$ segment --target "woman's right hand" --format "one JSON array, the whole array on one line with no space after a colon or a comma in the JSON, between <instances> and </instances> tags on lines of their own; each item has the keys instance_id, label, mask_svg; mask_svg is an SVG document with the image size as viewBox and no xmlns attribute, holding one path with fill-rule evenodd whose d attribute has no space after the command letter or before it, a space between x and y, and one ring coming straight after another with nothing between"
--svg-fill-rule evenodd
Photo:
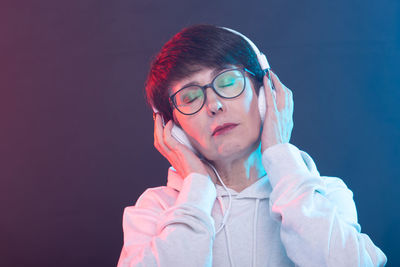
<instances>
[{"instance_id":1,"label":"woman's right hand","mask_svg":"<svg viewBox=\"0 0 400 267\"><path fill-rule=\"evenodd\" d=\"M176 171L180 174L182 178L186 178L190 173L198 173L202 174L206 176L210 176L215 184L215 176L211 168L207 164L202 162L198 156L192 152L189 148L182 144L177 141L171 134L171 130L173 125L172 120L168 121L164 128L163 124L162 119L160 114L156 113L154 121L154 145L157 150L167 159Z\"/></svg>"}]
</instances>

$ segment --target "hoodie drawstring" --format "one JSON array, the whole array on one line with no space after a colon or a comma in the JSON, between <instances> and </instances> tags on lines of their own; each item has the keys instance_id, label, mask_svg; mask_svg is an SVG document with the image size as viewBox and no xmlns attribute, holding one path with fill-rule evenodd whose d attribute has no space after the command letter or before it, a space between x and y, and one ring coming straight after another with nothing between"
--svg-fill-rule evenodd
<instances>
[{"instance_id":1,"label":"hoodie drawstring","mask_svg":"<svg viewBox=\"0 0 400 267\"><path fill-rule=\"evenodd\" d=\"M230 243L231 243L229 239L228 227L225 224L224 230L226 238L227 245L228 249L228 254L231 267L234 267L233 259L231 254L231 250Z\"/></svg>"},{"instance_id":2,"label":"hoodie drawstring","mask_svg":"<svg viewBox=\"0 0 400 267\"><path fill-rule=\"evenodd\" d=\"M211 167L222 185L227 193L228 193L229 197L229 202L227 210L223 217L222 222L220 226L216 231L215 235L216 235L222 230L226 223L230 212L232 201L232 196L230 192L220 177L217 171L214 166L210 163L206 161L210 167ZM221 202L220 203L221 205Z\"/></svg>"},{"instance_id":3,"label":"hoodie drawstring","mask_svg":"<svg viewBox=\"0 0 400 267\"><path fill-rule=\"evenodd\" d=\"M226 223L230 212L232 201L232 196L230 192L223 182L214 166L211 164L207 162L209 165L214 171L217 177L223 186L229 197L229 202L228 207L225 214L222 198L221 196L217 197L218 200L221 207L222 213L222 222L219 228L216 232L215 235L216 235L223 229L225 233L227 245L229 260L232 267L234 266L233 259L231 254L231 250L229 236L227 227ZM255 209L253 221L253 235L252 258L252 266L255 267L256 265L256 258L257 252L256 254L257 246L256 242L257 232L256 230L257 226L258 214L258 210L260 199L256 197Z\"/></svg>"},{"instance_id":4,"label":"hoodie drawstring","mask_svg":"<svg viewBox=\"0 0 400 267\"><path fill-rule=\"evenodd\" d=\"M231 250L229 236L227 226L226 224L223 224L224 228L225 235L227 248L228 252L229 262L230 260L230 266L232 267L234 266L233 261L232 255L231 254ZM220 205L221 209L222 216L224 216L224 206L221 195L220 197L219 195L217 198Z\"/></svg>"},{"instance_id":5,"label":"hoodie drawstring","mask_svg":"<svg viewBox=\"0 0 400 267\"><path fill-rule=\"evenodd\" d=\"M257 198L256 201L255 205L255 209L253 223L253 241L252 252L253 250L252 257L252 266L255 267L256 265L256 258L257 252L256 254L257 246L256 242L257 240L257 226L258 212L258 208L260 199Z\"/></svg>"}]
</instances>

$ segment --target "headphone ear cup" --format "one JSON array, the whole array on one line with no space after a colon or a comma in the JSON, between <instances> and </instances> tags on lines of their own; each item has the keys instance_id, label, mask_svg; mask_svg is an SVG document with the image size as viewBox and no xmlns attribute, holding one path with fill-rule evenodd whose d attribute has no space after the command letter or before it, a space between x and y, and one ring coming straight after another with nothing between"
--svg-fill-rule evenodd
<instances>
[{"instance_id":1,"label":"headphone ear cup","mask_svg":"<svg viewBox=\"0 0 400 267\"><path fill-rule=\"evenodd\" d=\"M266 114L266 105L265 90L263 86L261 86L259 91L258 100L258 104L260 115L262 122L264 122ZM276 100L276 92L273 88L272 90L272 94L275 100Z\"/></svg>"},{"instance_id":2,"label":"headphone ear cup","mask_svg":"<svg viewBox=\"0 0 400 267\"><path fill-rule=\"evenodd\" d=\"M261 86L259 91L258 100L258 106L260 114L260 116L263 123L265 119L266 109L266 101L264 88L265 87Z\"/></svg>"},{"instance_id":3,"label":"headphone ear cup","mask_svg":"<svg viewBox=\"0 0 400 267\"><path fill-rule=\"evenodd\" d=\"M200 155L197 151L191 144L185 132L178 126L177 126L174 122L171 130L171 134L177 141L186 146L193 152L198 155Z\"/></svg>"}]
</instances>

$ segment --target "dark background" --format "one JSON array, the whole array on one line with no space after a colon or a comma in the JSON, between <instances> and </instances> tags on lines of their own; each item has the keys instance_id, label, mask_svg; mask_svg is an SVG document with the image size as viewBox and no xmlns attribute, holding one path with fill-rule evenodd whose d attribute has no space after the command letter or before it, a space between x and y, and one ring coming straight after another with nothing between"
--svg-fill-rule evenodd
<instances>
[{"instance_id":1,"label":"dark background","mask_svg":"<svg viewBox=\"0 0 400 267\"><path fill-rule=\"evenodd\" d=\"M313 156L321 175L341 177L353 192L362 229L388 256L388 266L400 266L397 242L399 238L399 201L400 75L400 14L398 1L351 1L347 0L327 1L174 1L90 1L1 1L0 6L0 220L0 266L115 266L122 246L122 215L124 207L134 204L139 195L147 188L165 184L169 163L153 148L153 127L152 112L145 104L143 87L151 59L168 39L183 27L196 23L210 23L235 29L247 35L267 55L273 70L294 93L294 127L291 143Z\"/></svg>"}]
</instances>

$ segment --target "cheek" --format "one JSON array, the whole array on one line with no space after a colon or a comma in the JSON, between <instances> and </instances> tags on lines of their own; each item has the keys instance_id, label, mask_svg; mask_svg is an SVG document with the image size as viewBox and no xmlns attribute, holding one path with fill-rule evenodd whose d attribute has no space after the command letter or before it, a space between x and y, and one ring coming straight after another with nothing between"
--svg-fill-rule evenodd
<instances>
[{"instance_id":1,"label":"cheek","mask_svg":"<svg viewBox=\"0 0 400 267\"><path fill-rule=\"evenodd\" d=\"M256 96L251 88L246 88L244 97L243 102L244 100L244 105L245 111L247 114L250 113L252 106L253 102L254 102L253 100ZM250 90L247 90L248 89Z\"/></svg>"},{"instance_id":2,"label":"cheek","mask_svg":"<svg viewBox=\"0 0 400 267\"><path fill-rule=\"evenodd\" d=\"M244 101L245 113L247 114L245 114L248 119L247 121L251 125L247 125L253 129L259 131L261 127L261 117L259 112L258 103L258 99L257 95L254 90L250 88L250 90L247 90L247 92L243 100Z\"/></svg>"},{"instance_id":3,"label":"cheek","mask_svg":"<svg viewBox=\"0 0 400 267\"><path fill-rule=\"evenodd\" d=\"M204 137L206 136L206 133L204 133L199 129L204 129L205 127L206 126L202 125L202 120L196 116L188 116L183 117L179 115L176 115L177 119L180 124L180 126L184 131L193 145L196 147L200 146L204 146L206 142L205 141Z\"/></svg>"},{"instance_id":4,"label":"cheek","mask_svg":"<svg viewBox=\"0 0 400 267\"><path fill-rule=\"evenodd\" d=\"M250 88L246 88L245 93L242 100L242 104L244 108L245 115L252 121L257 121L259 120L261 122L258 105L258 99L257 95L252 87L248 87Z\"/></svg>"}]
</instances>

